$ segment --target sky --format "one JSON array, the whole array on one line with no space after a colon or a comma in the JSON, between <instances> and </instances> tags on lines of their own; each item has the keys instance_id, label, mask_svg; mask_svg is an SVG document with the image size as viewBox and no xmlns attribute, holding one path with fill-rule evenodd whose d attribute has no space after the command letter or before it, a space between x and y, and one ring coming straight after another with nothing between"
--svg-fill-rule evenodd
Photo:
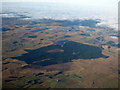
<instances>
[{"instance_id":1,"label":"sky","mask_svg":"<svg viewBox=\"0 0 120 90\"><path fill-rule=\"evenodd\" d=\"M99 6L116 6L117 5L119 0L2 0L2 2L56 2L61 3L59 2L65 3L69 3L73 4L73 3L87 5L92 5L96 6L94 5Z\"/></svg>"}]
</instances>

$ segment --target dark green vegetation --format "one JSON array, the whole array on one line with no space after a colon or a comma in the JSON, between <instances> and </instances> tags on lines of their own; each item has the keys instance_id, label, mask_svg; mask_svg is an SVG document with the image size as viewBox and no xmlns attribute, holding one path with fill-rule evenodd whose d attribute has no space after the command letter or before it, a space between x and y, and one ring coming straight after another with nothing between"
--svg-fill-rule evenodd
<instances>
[{"instance_id":1,"label":"dark green vegetation","mask_svg":"<svg viewBox=\"0 0 120 90\"><path fill-rule=\"evenodd\" d=\"M103 57L103 58L107 58L109 56L102 55L102 51L101 49L97 47L84 44L78 43L77 42L69 41L70 42L66 42L63 46L62 48L61 45L52 45L45 47L40 48L35 50L24 50L28 52L28 53L22 55L22 56L17 57L13 57L11 58L16 59L24 61L29 64L32 64L45 66L54 64L58 64L63 63L70 62L74 59L93 59Z\"/></svg>"}]
</instances>

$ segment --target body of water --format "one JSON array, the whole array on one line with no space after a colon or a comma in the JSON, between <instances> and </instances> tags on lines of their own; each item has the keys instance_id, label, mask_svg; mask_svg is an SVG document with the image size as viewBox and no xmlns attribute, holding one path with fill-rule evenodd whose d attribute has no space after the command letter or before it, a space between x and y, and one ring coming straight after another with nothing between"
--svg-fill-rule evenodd
<instances>
[{"instance_id":1,"label":"body of water","mask_svg":"<svg viewBox=\"0 0 120 90\"><path fill-rule=\"evenodd\" d=\"M96 31L93 29L86 29L89 31Z\"/></svg>"},{"instance_id":2,"label":"body of water","mask_svg":"<svg viewBox=\"0 0 120 90\"><path fill-rule=\"evenodd\" d=\"M82 36L90 37L92 35L88 34L79 34Z\"/></svg>"}]
</instances>

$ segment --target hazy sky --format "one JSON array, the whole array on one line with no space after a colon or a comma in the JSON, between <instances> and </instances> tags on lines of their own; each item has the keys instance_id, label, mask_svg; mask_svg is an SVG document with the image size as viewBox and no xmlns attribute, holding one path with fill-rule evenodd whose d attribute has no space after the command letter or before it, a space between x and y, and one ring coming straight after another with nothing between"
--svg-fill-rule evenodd
<instances>
[{"instance_id":1,"label":"hazy sky","mask_svg":"<svg viewBox=\"0 0 120 90\"><path fill-rule=\"evenodd\" d=\"M117 5L119 0L1 0L4 2L56 2L69 3L73 3L87 5L91 5L104 6L112 6L110 5L114 6Z\"/></svg>"},{"instance_id":2,"label":"hazy sky","mask_svg":"<svg viewBox=\"0 0 120 90\"><path fill-rule=\"evenodd\" d=\"M115 25L112 23L117 23L117 19L118 15L117 17L118 13L117 15L118 11L118 3L120 0L0 0L3 2L52 2L61 3L65 3L70 4L70 6L77 9L81 9L82 11L82 8L78 8L75 6L82 6L84 7L92 13L91 11L93 11L99 15L95 15L97 14L94 15L100 18L102 17L102 18L105 22L106 23L111 25Z\"/></svg>"}]
</instances>

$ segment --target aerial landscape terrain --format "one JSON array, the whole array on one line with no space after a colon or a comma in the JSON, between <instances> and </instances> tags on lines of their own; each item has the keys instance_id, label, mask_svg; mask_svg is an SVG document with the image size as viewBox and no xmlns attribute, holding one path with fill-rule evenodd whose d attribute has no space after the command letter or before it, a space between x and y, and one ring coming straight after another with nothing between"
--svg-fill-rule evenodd
<instances>
[{"instance_id":1,"label":"aerial landscape terrain","mask_svg":"<svg viewBox=\"0 0 120 90\"><path fill-rule=\"evenodd\" d=\"M1 13L2 17L2 87L5 88L118 88L118 73L120 73L118 70L118 49L119 45L118 40L118 31L111 27L107 26L100 26L97 24L101 23L101 19L71 19L73 20L65 19L42 18L36 19L31 19L30 15L20 14L16 12L7 11Z\"/></svg>"}]
</instances>

